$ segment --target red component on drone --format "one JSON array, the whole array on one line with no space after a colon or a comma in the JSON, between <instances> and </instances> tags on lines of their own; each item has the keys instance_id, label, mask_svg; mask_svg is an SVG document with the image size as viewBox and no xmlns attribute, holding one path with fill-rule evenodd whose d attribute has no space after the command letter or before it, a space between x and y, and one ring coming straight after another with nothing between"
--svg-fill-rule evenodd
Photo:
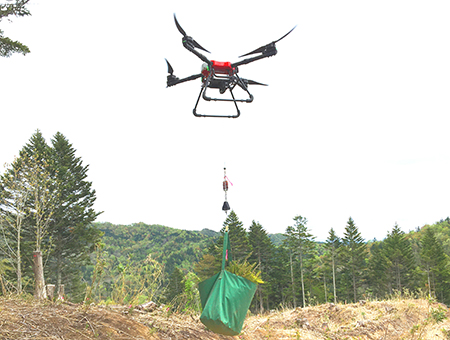
<instances>
[{"instance_id":1,"label":"red component on drone","mask_svg":"<svg viewBox=\"0 0 450 340\"><path fill-rule=\"evenodd\" d=\"M212 65L213 70L214 68L215 73L220 74L230 74L230 75L234 73L235 69L236 68L232 67L231 62L223 62L212 60L211 59Z\"/></svg>"},{"instance_id":2,"label":"red component on drone","mask_svg":"<svg viewBox=\"0 0 450 340\"><path fill-rule=\"evenodd\" d=\"M203 79L205 79L209 76L210 72L207 68L203 68L205 69L202 69L201 73L203 77Z\"/></svg>"}]
</instances>

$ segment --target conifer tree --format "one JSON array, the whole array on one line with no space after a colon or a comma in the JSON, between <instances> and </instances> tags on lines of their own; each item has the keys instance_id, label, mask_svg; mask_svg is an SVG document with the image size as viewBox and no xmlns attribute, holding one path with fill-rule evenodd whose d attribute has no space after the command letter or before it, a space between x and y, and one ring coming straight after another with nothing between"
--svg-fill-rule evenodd
<instances>
[{"instance_id":1,"label":"conifer tree","mask_svg":"<svg viewBox=\"0 0 450 340\"><path fill-rule=\"evenodd\" d=\"M361 284L363 275L363 271L365 267L365 260L367 255L366 244L352 218L350 217L347 223L342 241L343 246L342 250L343 260L343 267L349 277L353 291L353 299L355 303L357 300L357 289Z\"/></svg>"},{"instance_id":2,"label":"conifer tree","mask_svg":"<svg viewBox=\"0 0 450 340\"><path fill-rule=\"evenodd\" d=\"M314 257L310 262L310 264L312 275L310 275L310 295L312 299L318 299L322 303L328 302L329 298L328 292L329 288L328 287L329 277L329 273L332 272L331 264L330 252L324 252L321 245L317 245L318 249L317 253ZM321 289L320 285L323 285L323 288Z\"/></svg>"},{"instance_id":3,"label":"conifer tree","mask_svg":"<svg viewBox=\"0 0 450 340\"><path fill-rule=\"evenodd\" d=\"M228 232L231 249L231 254L230 259L232 260L241 261L248 258L251 254L252 249L249 241L247 233L244 228L242 223L234 211L232 210L224 222L221 231L222 235L218 237L217 241L212 243L208 249L207 253L202 258L195 266L195 271L199 277L202 280L216 273L221 269L224 234L227 227L228 227Z\"/></svg>"},{"instance_id":4,"label":"conifer tree","mask_svg":"<svg viewBox=\"0 0 450 340\"><path fill-rule=\"evenodd\" d=\"M199 262L194 265L194 271L197 275L201 281L202 281L218 273L221 269L221 262L222 258L218 254L216 250L219 246L215 243L212 243L210 249L209 247L208 253L203 255Z\"/></svg>"},{"instance_id":5,"label":"conifer tree","mask_svg":"<svg viewBox=\"0 0 450 340\"><path fill-rule=\"evenodd\" d=\"M32 188L24 181L23 164L19 167L15 161L15 165L7 165L6 171L0 178L0 229L2 237L0 243L0 256L4 258L4 263L9 263L14 270L16 282L16 291L18 295L22 294L22 287L23 267L22 260L23 246L22 241L23 237L24 221L29 212L28 206L29 200L32 194Z\"/></svg>"},{"instance_id":6,"label":"conifer tree","mask_svg":"<svg viewBox=\"0 0 450 340\"><path fill-rule=\"evenodd\" d=\"M307 219L299 215L294 218L294 226L288 226L285 233L286 238L285 240L286 244L293 254L298 256L300 271L300 275L303 307L307 306L306 305L306 301L304 279L304 269L305 263L303 262L309 258L313 257L313 251L315 247L314 240L314 236L308 232L306 225ZM290 262L292 263L292 257ZM295 306L295 299L294 304Z\"/></svg>"},{"instance_id":7,"label":"conifer tree","mask_svg":"<svg viewBox=\"0 0 450 340\"><path fill-rule=\"evenodd\" d=\"M248 236L249 242L253 250L250 260L258 264L258 267L261 272L263 281L266 281L267 273L269 269L268 263L272 255L272 248L273 246L266 232L261 225L253 220L249 230ZM259 284L256 296L257 296L259 300L259 309L261 314L264 310L263 305L263 289L267 292L266 288L265 290L266 285L263 287Z\"/></svg>"},{"instance_id":8,"label":"conifer tree","mask_svg":"<svg viewBox=\"0 0 450 340\"><path fill-rule=\"evenodd\" d=\"M270 261L271 274L267 281L266 285L270 287L271 291L270 296L270 300L272 308L281 305L286 306L291 295L291 288L292 288L290 276L289 250L282 245L278 245L280 246L274 247L273 255Z\"/></svg>"},{"instance_id":9,"label":"conifer tree","mask_svg":"<svg viewBox=\"0 0 450 340\"><path fill-rule=\"evenodd\" d=\"M28 213L25 219L24 238L28 238L28 244L32 244L33 250L33 262L32 266L34 274L35 284L35 289L34 294L36 298L41 299L46 298L43 258L42 250L48 245L49 226L55 209L58 193L56 189L50 155L50 149L40 131L37 130L20 152L20 156L16 161L15 166L20 168L22 173L22 178L31 190L31 194L28 204Z\"/></svg>"},{"instance_id":10,"label":"conifer tree","mask_svg":"<svg viewBox=\"0 0 450 340\"><path fill-rule=\"evenodd\" d=\"M386 252L383 247L384 247L384 241L375 241L370 244L369 252L368 269L368 278L370 285L370 290L374 293L376 297L383 297L387 294L391 292L391 290L389 286L390 282L388 278L388 268L390 265L390 261L386 256Z\"/></svg>"},{"instance_id":11,"label":"conifer tree","mask_svg":"<svg viewBox=\"0 0 450 340\"><path fill-rule=\"evenodd\" d=\"M414 259L410 243L406 238L404 232L400 230L397 224L395 224L391 232L387 236L384 242L384 250L386 258L389 260L389 264L388 271L391 277L391 286L395 287L400 293L403 287L408 287L410 280L414 264Z\"/></svg>"},{"instance_id":12,"label":"conifer tree","mask_svg":"<svg viewBox=\"0 0 450 340\"><path fill-rule=\"evenodd\" d=\"M338 255L340 251L341 244L341 240L340 239L336 234L333 228L331 228L325 245L326 248L330 254L333 283L333 289L334 301L335 305L337 303L336 284L336 270Z\"/></svg>"},{"instance_id":13,"label":"conifer tree","mask_svg":"<svg viewBox=\"0 0 450 340\"><path fill-rule=\"evenodd\" d=\"M246 259L250 254L252 250L248 237L247 233L243 226L243 223L239 219L233 209L224 222L223 227L220 232L224 235L226 227L228 227L228 231L229 239L231 247L231 251L232 259L237 261ZM218 239L217 244L221 254L222 247L223 241L223 236Z\"/></svg>"},{"instance_id":14,"label":"conifer tree","mask_svg":"<svg viewBox=\"0 0 450 340\"><path fill-rule=\"evenodd\" d=\"M182 271L177 267L176 267L173 272L170 276L169 279L169 283L166 290L166 301L167 303L171 303L174 298L183 293L184 289L184 275Z\"/></svg>"},{"instance_id":15,"label":"conifer tree","mask_svg":"<svg viewBox=\"0 0 450 340\"><path fill-rule=\"evenodd\" d=\"M449 290L448 286L450 279L450 275L448 267L449 263L448 255L445 254L441 245L436 239L434 231L429 227L427 227L421 241L421 246L420 255L422 266L426 273L427 277L427 285L430 296L434 292L436 297L440 299L442 302L446 303L450 301Z\"/></svg>"},{"instance_id":16,"label":"conifer tree","mask_svg":"<svg viewBox=\"0 0 450 340\"><path fill-rule=\"evenodd\" d=\"M51 158L58 194L57 204L50 227L53 243L52 259L49 263L49 271L56 284L56 292L58 292L60 285L64 283L66 289L70 288L70 282L76 282L72 279L80 275L80 267L89 261L89 253L93 251L95 244L100 240L100 231L92 224L100 213L92 209L97 195L92 188L92 182L86 181L88 166L84 166L80 157L75 156L76 151L64 135L57 131L52 140Z\"/></svg>"},{"instance_id":17,"label":"conifer tree","mask_svg":"<svg viewBox=\"0 0 450 340\"><path fill-rule=\"evenodd\" d=\"M15 267L17 271L18 291L21 290L20 258L25 254L24 259L33 258L33 264L26 264L24 268L33 267L36 288L35 295L40 298L45 297L44 262L48 265L45 269L45 276L54 279L57 286L57 293L62 282L62 278L66 278L65 287L70 289L82 283L79 279L81 266L89 260L89 253L99 239L101 233L91 225L98 215L92 208L95 198L95 192L91 188L91 183L85 180L88 166L83 166L81 160L74 155L75 151L62 134L57 133L53 141L53 149L48 146L41 132L37 130L20 152L20 157L16 159L9 172L9 176L15 171L16 184L20 181L22 187L28 190L26 200L17 200L23 196L15 194L15 206L20 203L25 206L20 210L9 208L9 218L13 212L18 217L16 226L20 225L22 230L17 229L16 245L18 250L15 258L19 261ZM45 259L41 259L44 252Z\"/></svg>"},{"instance_id":18,"label":"conifer tree","mask_svg":"<svg viewBox=\"0 0 450 340\"><path fill-rule=\"evenodd\" d=\"M20 53L24 55L30 52L29 48L25 45L19 42L4 36L4 32L0 28L0 57L8 57L15 53ZM5 4L0 4L0 22L6 18L12 16L21 17L30 15L30 13L26 7L27 3L31 0L13 0L13 3Z\"/></svg>"}]
</instances>

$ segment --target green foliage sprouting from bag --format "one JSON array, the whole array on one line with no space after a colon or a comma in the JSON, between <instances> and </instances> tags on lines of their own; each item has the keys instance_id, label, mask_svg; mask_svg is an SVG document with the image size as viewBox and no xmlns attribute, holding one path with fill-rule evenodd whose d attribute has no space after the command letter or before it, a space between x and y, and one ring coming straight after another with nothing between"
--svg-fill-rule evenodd
<instances>
[{"instance_id":1,"label":"green foliage sprouting from bag","mask_svg":"<svg viewBox=\"0 0 450 340\"><path fill-rule=\"evenodd\" d=\"M242 261L232 261L227 268L228 271L236 275L243 277L252 282L259 284L263 284L265 282L261 278L261 271L257 269L257 263L251 264L246 259Z\"/></svg>"}]
</instances>

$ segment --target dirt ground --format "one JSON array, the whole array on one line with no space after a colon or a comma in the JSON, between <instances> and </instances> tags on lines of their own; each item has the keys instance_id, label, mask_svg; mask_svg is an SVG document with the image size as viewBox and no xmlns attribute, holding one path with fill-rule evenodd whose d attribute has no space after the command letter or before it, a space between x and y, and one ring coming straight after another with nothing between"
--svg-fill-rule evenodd
<instances>
[{"instance_id":1,"label":"dirt ground","mask_svg":"<svg viewBox=\"0 0 450 340\"><path fill-rule=\"evenodd\" d=\"M450 339L450 317L448 309L443 305L422 300L397 300L362 302L357 304L339 305L330 304L289 310L273 311L269 314L249 316L246 320L241 335L233 337L218 335L207 330L199 320L199 315L173 314L169 315L163 310L159 309L150 313L124 307L110 307L86 306L62 303L38 302L32 299L0 298L0 340L37 339L63 339L135 340L216 339L300 339L304 340L317 339L331 340L370 339L385 340L404 339L419 340Z\"/></svg>"}]
</instances>

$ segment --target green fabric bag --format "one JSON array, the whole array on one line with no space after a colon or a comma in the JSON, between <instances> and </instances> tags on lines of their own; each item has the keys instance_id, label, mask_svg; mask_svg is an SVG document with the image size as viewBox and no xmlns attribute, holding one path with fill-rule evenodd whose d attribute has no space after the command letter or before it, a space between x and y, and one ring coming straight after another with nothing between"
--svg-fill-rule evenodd
<instances>
[{"instance_id":1,"label":"green fabric bag","mask_svg":"<svg viewBox=\"0 0 450 340\"><path fill-rule=\"evenodd\" d=\"M202 322L207 328L216 333L227 335L237 335L241 332L246 315L256 290L257 284L225 270L225 264L228 259L231 259L231 255L228 235L225 231L224 240L222 262L222 271L199 283L199 289L201 302L203 311L200 318Z\"/></svg>"}]
</instances>

